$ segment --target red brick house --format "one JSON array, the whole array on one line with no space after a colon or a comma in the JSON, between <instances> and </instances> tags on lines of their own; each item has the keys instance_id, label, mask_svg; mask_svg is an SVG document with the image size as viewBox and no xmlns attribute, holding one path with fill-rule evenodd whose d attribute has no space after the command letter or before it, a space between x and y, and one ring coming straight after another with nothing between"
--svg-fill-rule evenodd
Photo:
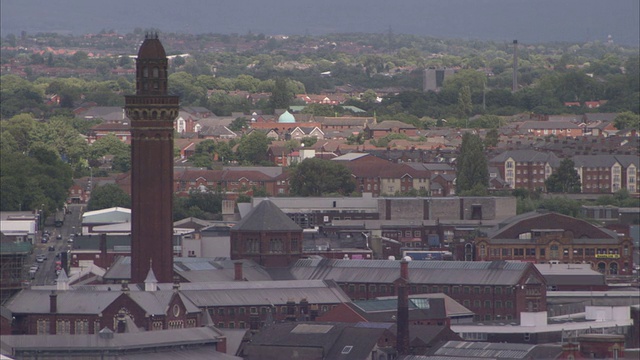
<instances>
[{"instance_id":1,"label":"red brick house","mask_svg":"<svg viewBox=\"0 0 640 360\"><path fill-rule=\"evenodd\" d=\"M118 139L127 144L131 144L131 127L128 121L121 122L104 122L94 126L89 130L88 135L88 143L91 144L97 140L101 138L110 134L114 134Z\"/></svg>"},{"instance_id":2,"label":"red brick house","mask_svg":"<svg viewBox=\"0 0 640 360\"><path fill-rule=\"evenodd\" d=\"M408 136L413 137L418 135L418 130L415 126L400 121L392 120L387 120L376 124L367 124L365 130L365 134L367 139L375 139L380 138L386 136L390 134L403 134Z\"/></svg>"}]
</instances>

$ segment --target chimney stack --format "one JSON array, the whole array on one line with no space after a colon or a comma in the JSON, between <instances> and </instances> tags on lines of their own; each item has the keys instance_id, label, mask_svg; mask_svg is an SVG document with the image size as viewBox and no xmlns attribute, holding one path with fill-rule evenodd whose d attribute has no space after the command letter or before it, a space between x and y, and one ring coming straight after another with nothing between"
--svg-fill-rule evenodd
<instances>
[{"instance_id":1,"label":"chimney stack","mask_svg":"<svg viewBox=\"0 0 640 360\"><path fill-rule=\"evenodd\" d=\"M401 267L401 271L400 278L394 282L397 290L397 330L396 349L399 355L409 355L409 320L408 297L408 286L409 282L408 277L408 262L406 258L403 258L400 263Z\"/></svg>"},{"instance_id":2,"label":"chimney stack","mask_svg":"<svg viewBox=\"0 0 640 360\"><path fill-rule=\"evenodd\" d=\"M244 280L243 273L243 263L239 261L238 262L234 262L234 280L237 281L242 281Z\"/></svg>"},{"instance_id":3,"label":"chimney stack","mask_svg":"<svg viewBox=\"0 0 640 360\"><path fill-rule=\"evenodd\" d=\"M299 304L300 308L300 315L301 321L308 321L309 319L309 304L308 299L305 298L301 299Z\"/></svg>"},{"instance_id":4,"label":"chimney stack","mask_svg":"<svg viewBox=\"0 0 640 360\"><path fill-rule=\"evenodd\" d=\"M53 289L50 295L50 313L54 313L53 314L57 313L57 294Z\"/></svg>"},{"instance_id":5,"label":"chimney stack","mask_svg":"<svg viewBox=\"0 0 640 360\"><path fill-rule=\"evenodd\" d=\"M100 240L99 244L100 250L100 260L96 265L100 266L101 267L106 268L110 265L107 260L107 234L104 233L100 235Z\"/></svg>"},{"instance_id":6,"label":"chimney stack","mask_svg":"<svg viewBox=\"0 0 640 360\"><path fill-rule=\"evenodd\" d=\"M289 299L286 304L287 313L286 318L287 321L296 321L295 312L295 302L293 299Z\"/></svg>"}]
</instances>

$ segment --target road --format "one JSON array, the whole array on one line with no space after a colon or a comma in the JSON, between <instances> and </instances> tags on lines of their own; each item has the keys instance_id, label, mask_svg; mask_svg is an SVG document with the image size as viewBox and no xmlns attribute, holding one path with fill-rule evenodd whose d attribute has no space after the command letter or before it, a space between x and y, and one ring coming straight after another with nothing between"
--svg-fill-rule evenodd
<instances>
[{"instance_id":1,"label":"road","mask_svg":"<svg viewBox=\"0 0 640 360\"><path fill-rule=\"evenodd\" d=\"M31 285L52 285L57 277L56 272L56 261L60 261L59 254L72 248L73 244L68 241L72 234L80 232L84 205L79 205L73 204L68 206L70 213L66 214L64 223L62 227L47 226L42 230L51 233L49 242L44 244L40 242L34 246L34 250L27 263L30 265L36 263L35 257L40 254L45 254L48 258L43 262L38 264L39 266L35 279L31 280ZM49 246L54 246L54 251L48 251ZM60 235L61 239L57 239L58 235Z\"/></svg>"}]
</instances>

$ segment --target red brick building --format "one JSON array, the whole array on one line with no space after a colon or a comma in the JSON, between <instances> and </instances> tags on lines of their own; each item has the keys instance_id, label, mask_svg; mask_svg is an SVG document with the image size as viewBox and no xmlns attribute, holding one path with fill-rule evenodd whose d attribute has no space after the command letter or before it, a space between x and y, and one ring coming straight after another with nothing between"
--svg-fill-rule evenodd
<instances>
[{"instance_id":1,"label":"red brick building","mask_svg":"<svg viewBox=\"0 0 640 360\"><path fill-rule=\"evenodd\" d=\"M545 153L533 150L510 150L502 153L489 160L489 166L497 169L501 178L504 179L511 189L526 189L532 191L539 190L546 191L545 181L553 172L553 170L559 166L560 160L554 153Z\"/></svg>"},{"instance_id":2,"label":"red brick building","mask_svg":"<svg viewBox=\"0 0 640 360\"><path fill-rule=\"evenodd\" d=\"M201 326L201 311L189 300L177 291L169 290L143 291L138 289L130 290L126 284L119 290L115 284L113 289L105 288L96 291L50 290L23 290L7 302L5 306L14 315L13 334L96 334L105 327L119 333L130 331L132 326L150 331L165 329L190 328Z\"/></svg>"},{"instance_id":3,"label":"red brick building","mask_svg":"<svg viewBox=\"0 0 640 360\"><path fill-rule=\"evenodd\" d=\"M251 260L264 267L285 267L293 263L302 256L302 228L281 211L277 206L267 199L262 201L247 214L243 218L240 222L231 229L231 260L246 259Z\"/></svg>"},{"instance_id":4,"label":"red brick building","mask_svg":"<svg viewBox=\"0 0 640 360\"><path fill-rule=\"evenodd\" d=\"M620 237L614 232L607 229L598 227L586 221L556 213L543 213L533 212L516 216L503 222L500 227L483 238L477 238L475 242L476 252L475 261L494 261L498 260L517 261L536 263L590 263L592 268L603 273L614 275L621 274L631 274L632 266L633 243L630 237Z\"/></svg>"},{"instance_id":5,"label":"red brick building","mask_svg":"<svg viewBox=\"0 0 640 360\"><path fill-rule=\"evenodd\" d=\"M444 293L474 312L477 320L517 319L522 311L546 311L546 281L533 264L501 261L474 262L452 261L410 261L409 266L409 294ZM290 268L293 277L300 280L323 279L334 279L347 294L352 300L365 300L385 296L396 296L396 281L401 262L393 260L353 260L301 259Z\"/></svg>"}]
</instances>

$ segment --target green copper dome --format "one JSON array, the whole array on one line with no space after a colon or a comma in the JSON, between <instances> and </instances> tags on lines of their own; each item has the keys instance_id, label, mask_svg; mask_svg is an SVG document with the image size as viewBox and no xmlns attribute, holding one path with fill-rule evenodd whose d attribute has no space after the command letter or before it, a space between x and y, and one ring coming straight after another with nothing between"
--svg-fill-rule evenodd
<instances>
[{"instance_id":1,"label":"green copper dome","mask_svg":"<svg viewBox=\"0 0 640 360\"><path fill-rule=\"evenodd\" d=\"M296 122L294 117L292 114L287 111L284 112L284 113L279 116L278 121L280 123L294 123Z\"/></svg>"}]
</instances>

